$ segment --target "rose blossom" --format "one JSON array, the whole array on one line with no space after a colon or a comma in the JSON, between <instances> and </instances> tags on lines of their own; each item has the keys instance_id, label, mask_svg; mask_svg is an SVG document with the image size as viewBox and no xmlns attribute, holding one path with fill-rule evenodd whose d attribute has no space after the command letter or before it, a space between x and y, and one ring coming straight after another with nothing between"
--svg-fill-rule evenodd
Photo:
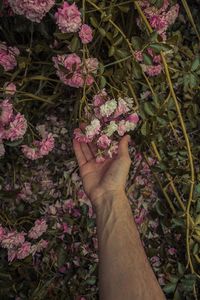
<instances>
[{"instance_id":1,"label":"rose blossom","mask_svg":"<svg viewBox=\"0 0 200 300\"><path fill-rule=\"evenodd\" d=\"M21 149L23 154L24 154L24 156L31 160L35 160L39 158L40 158L39 152L36 146L34 149L34 147L30 147L26 145L22 145Z\"/></svg>"},{"instance_id":2,"label":"rose blossom","mask_svg":"<svg viewBox=\"0 0 200 300\"><path fill-rule=\"evenodd\" d=\"M105 149L109 147L111 143L111 139L109 138L108 137L108 136L104 134L105 135L100 136L100 137L97 141L97 145L100 147L98 148Z\"/></svg>"},{"instance_id":3,"label":"rose blossom","mask_svg":"<svg viewBox=\"0 0 200 300\"><path fill-rule=\"evenodd\" d=\"M23 15L28 19L34 22L41 22L42 19L46 14L53 6L55 4L55 0L8 0L11 7L15 14Z\"/></svg>"},{"instance_id":4,"label":"rose blossom","mask_svg":"<svg viewBox=\"0 0 200 300\"><path fill-rule=\"evenodd\" d=\"M83 24L81 27L81 28L79 32L79 36L83 44L86 44L92 41L93 37L92 30L90 26L86 24Z\"/></svg>"},{"instance_id":5,"label":"rose blossom","mask_svg":"<svg viewBox=\"0 0 200 300\"><path fill-rule=\"evenodd\" d=\"M153 66L142 65L143 71L148 74L148 75L152 77L155 76L159 75L162 71L162 66L160 65L151 65Z\"/></svg>"},{"instance_id":6,"label":"rose blossom","mask_svg":"<svg viewBox=\"0 0 200 300\"><path fill-rule=\"evenodd\" d=\"M23 243L20 248L17 249L17 259L23 259L30 255L31 253L31 243L26 241L26 242Z\"/></svg>"},{"instance_id":7,"label":"rose blossom","mask_svg":"<svg viewBox=\"0 0 200 300\"><path fill-rule=\"evenodd\" d=\"M7 82L4 86L6 96L7 95L14 95L16 92L16 85L12 82L8 83Z\"/></svg>"},{"instance_id":8,"label":"rose blossom","mask_svg":"<svg viewBox=\"0 0 200 300\"><path fill-rule=\"evenodd\" d=\"M50 132L46 138L41 141L39 147L40 147L39 150L39 154L42 156L48 155L50 151L51 152L53 150L54 146L54 138L52 134Z\"/></svg>"},{"instance_id":9,"label":"rose blossom","mask_svg":"<svg viewBox=\"0 0 200 300\"><path fill-rule=\"evenodd\" d=\"M19 54L20 53L18 48L16 47L10 47L5 44L7 43L0 43L0 65L5 69L3 70L8 71L12 70L17 66L17 62L16 58Z\"/></svg>"},{"instance_id":10,"label":"rose blossom","mask_svg":"<svg viewBox=\"0 0 200 300\"><path fill-rule=\"evenodd\" d=\"M4 125L8 124L10 122L13 115L13 107L11 103L10 103L8 99L6 99L0 103L0 123Z\"/></svg>"},{"instance_id":11,"label":"rose blossom","mask_svg":"<svg viewBox=\"0 0 200 300\"><path fill-rule=\"evenodd\" d=\"M59 7L58 10L55 15L56 23L61 31L61 32L66 33L77 32L81 26L81 14L77 7L75 3L74 3L71 5L66 2L64 2L60 9Z\"/></svg>"},{"instance_id":12,"label":"rose blossom","mask_svg":"<svg viewBox=\"0 0 200 300\"><path fill-rule=\"evenodd\" d=\"M9 232L5 234L1 242L1 246L4 248L11 249L15 247L19 246L24 243L25 240L24 235L25 237L25 233L23 232L18 233L17 231L12 231L14 232Z\"/></svg>"},{"instance_id":13,"label":"rose blossom","mask_svg":"<svg viewBox=\"0 0 200 300\"><path fill-rule=\"evenodd\" d=\"M5 132L5 137L6 139L10 139L12 141L22 138L23 138L24 135L27 129L27 122L24 116L19 113L18 113L10 123L9 126L9 130L8 128Z\"/></svg>"},{"instance_id":14,"label":"rose blossom","mask_svg":"<svg viewBox=\"0 0 200 300\"><path fill-rule=\"evenodd\" d=\"M39 220L39 219L35 221L35 225L31 228L28 234L28 237L32 239L36 239L42 235L42 234L46 232L48 225L47 227L46 220L43 219Z\"/></svg>"}]
</instances>

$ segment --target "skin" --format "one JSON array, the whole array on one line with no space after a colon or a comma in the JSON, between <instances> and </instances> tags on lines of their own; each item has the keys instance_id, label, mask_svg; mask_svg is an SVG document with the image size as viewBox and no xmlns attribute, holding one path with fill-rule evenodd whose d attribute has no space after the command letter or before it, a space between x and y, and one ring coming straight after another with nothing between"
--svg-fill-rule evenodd
<instances>
[{"instance_id":1,"label":"skin","mask_svg":"<svg viewBox=\"0 0 200 300\"><path fill-rule=\"evenodd\" d=\"M95 158L96 149L94 145L81 143L74 140L73 143L74 149L79 166L84 188L86 193L90 199L97 216L97 230L99 249L99 276L100 300L162 300L166 299L160 287L149 263L140 239L139 235L125 191L125 187L131 161L128 150L129 136L126 136L121 139L119 146L118 155L112 159L108 159L102 163L96 163Z\"/></svg>"}]
</instances>

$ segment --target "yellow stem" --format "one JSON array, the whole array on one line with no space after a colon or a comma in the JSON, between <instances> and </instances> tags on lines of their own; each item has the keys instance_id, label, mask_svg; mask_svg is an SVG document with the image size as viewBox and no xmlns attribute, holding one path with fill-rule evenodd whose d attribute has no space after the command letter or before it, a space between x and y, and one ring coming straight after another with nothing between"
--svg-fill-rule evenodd
<instances>
[{"instance_id":1,"label":"yellow stem","mask_svg":"<svg viewBox=\"0 0 200 300\"><path fill-rule=\"evenodd\" d=\"M186 209L186 244L188 260L188 264L190 267L192 273L194 273L194 268L192 262L190 250L190 225L189 227L191 215L190 214L190 210L193 196L195 179L194 165L193 160L190 142L188 137L186 128L182 115L176 95L174 91L173 85L171 79L168 66L164 55L162 51L161 52L161 56L163 63L166 76L169 86L171 94L175 104L179 119L182 129L183 133L186 143L188 153L188 157L190 165L191 177L190 190L189 197ZM151 32L152 34L153 30L142 10L138 2L139 1L134 1L135 6L138 11L148 30L150 34Z\"/></svg>"}]
</instances>

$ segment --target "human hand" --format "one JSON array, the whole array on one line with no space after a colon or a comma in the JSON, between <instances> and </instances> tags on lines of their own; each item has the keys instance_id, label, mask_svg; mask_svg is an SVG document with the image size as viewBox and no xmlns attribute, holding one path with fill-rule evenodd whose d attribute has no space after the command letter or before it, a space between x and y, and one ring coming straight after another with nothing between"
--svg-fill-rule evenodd
<instances>
[{"instance_id":1,"label":"human hand","mask_svg":"<svg viewBox=\"0 0 200 300\"><path fill-rule=\"evenodd\" d=\"M128 174L131 162L128 150L128 145L130 137L126 135L121 140L119 144L118 154L111 159L107 159L101 163L97 163L95 159L95 155L96 151L95 146L91 144L80 143L73 139L73 145L76 157L79 165L81 178L82 178L84 189L86 193L90 199L94 207L96 207L104 196L110 194L117 194L125 192L125 187Z\"/></svg>"}]
</instances>

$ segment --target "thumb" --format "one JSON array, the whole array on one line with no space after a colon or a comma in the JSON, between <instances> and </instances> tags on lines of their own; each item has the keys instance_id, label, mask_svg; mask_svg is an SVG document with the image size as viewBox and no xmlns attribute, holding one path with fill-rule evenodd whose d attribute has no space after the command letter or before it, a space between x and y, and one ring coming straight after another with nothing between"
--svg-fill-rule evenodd
<instances>
[{"instance_id":1,"label":"thumb","mask_svg":"<svg viewBox=\"0 0 200 300\"><path fill-rule=\"evenodd\" d=\"M119 144L118 152L118 156L121 157L121 156L126 157L130 159L128 148L128 145L131 139L129 135L125 135L121 140Z\"/></svg>"}]
</instances>

